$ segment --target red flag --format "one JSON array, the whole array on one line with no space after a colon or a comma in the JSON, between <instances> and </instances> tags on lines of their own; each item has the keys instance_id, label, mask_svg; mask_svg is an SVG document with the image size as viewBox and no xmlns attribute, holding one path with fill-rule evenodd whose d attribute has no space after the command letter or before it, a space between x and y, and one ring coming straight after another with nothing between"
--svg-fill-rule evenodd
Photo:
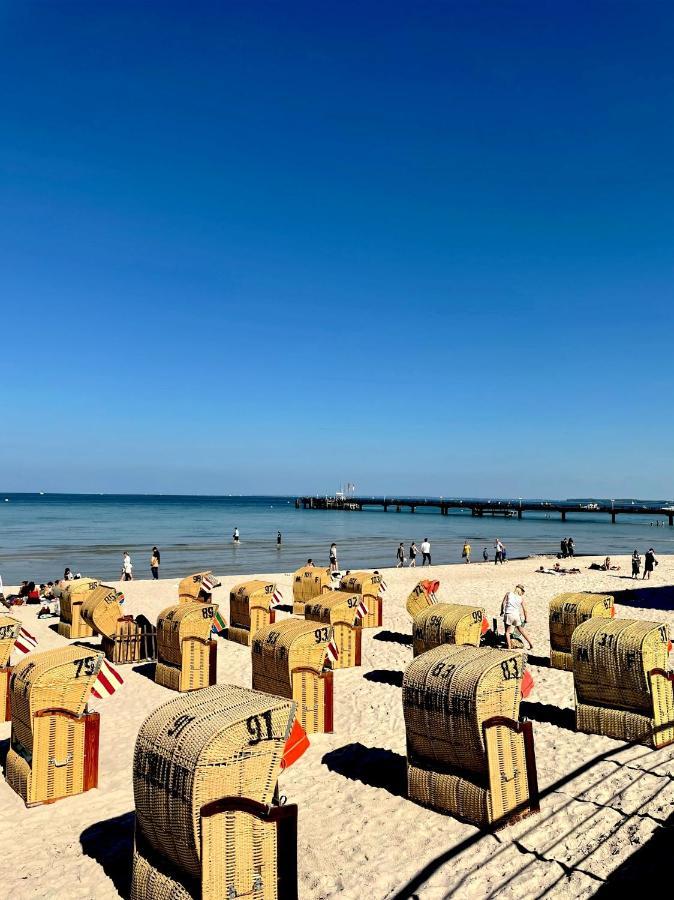
<instances>
[{"instance_id":1,"label":"red flag","mask_svg":"<svg viewBox=\"0 0 674 900\"><path fill-rule=\"evenodd\" d=\"M300 758L310 745L308 737L301 725L299 721L295 719L289 736L286 742L280 766L282 770L289 767Z\"/></svg>"},{"instance_id":2,"label":"red flag","mask_svg":"<svg viewBox=\"0 0 674 900\"><path fill-rule=\"evenodd\" d=\"M487 631L489 631L490 627L488 623L487 617L483 615L481 627L481 633L482 635L486 634Z\"/></svg>"},{"instance_id":3,"label":"red flag","mask_svg":"<svg viewBox=\"0 0 674 900\"><path fill-rule=\"evenodd\" d=\"M534 681L532 676L528 669L526 670L523 675L521 687L521 694L522 698L526 699L534 688Z\"/></svg>"}]
</instances>

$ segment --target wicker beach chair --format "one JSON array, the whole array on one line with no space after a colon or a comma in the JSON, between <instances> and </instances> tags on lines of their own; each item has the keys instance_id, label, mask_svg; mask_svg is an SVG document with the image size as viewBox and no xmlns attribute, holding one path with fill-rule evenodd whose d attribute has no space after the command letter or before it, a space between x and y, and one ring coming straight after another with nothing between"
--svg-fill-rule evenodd
<instances>
[{"instance_id":1,"label":"wicker beach chair","mask_svg":"<svg viewBox=\"0 0 674 900\"><path fill-rule=\"evenodd\" d=\"M436 595L440 585L439 580L422 580L417 584L408 597L406 604L407 611L410 616L414 620L418 614L437 602Z\"/></svg>"},{"instance_id":2,"label":"wicker beach chair","mask_svg":"<svg viewBox=\"0 0 674 900\"><path fill-rule=\"evenodd\" d=\"M212 592L215 588L220 586L221 582L209 571L187 576L181 580L178 587L179 599L179 603L188 602L192 602L198 600L210 602Z\"/></svg>"},{"instance_id":3,"label":"wicker beach chair","mask_svg":"<svg viewBox=\"0 0 674 900\"><path fill-rule=\"evenodd\" d=\"M258 630L252 641L252 689L295 700L297 704L297 718L306 732L333 732L333 671L326 668L328 664L328 645L333 639L333 627L301 619L287 619Z\"/></svg>"},{"instance_id":4,"label":"wicker beach chair","mask_svg":"<svg viewBox=\"0 0 674 900\"><path fill-rule=\"evenodd\" d=\"M12 718L11 740L6 765L6 780L28 806L50 802L86 791L98 785L99 713L87 711L87 704L104 655L84 647L72 646L31 654L14 667L10 683Z\"/></svg>"},{"instance_id":5,"label":"wicker beach chair","mask_svg":"<svg viewBox=\"0 0 674 900\"><path fill-rule=\"evenodd\" d=\"M571 648L572 635L575 628L583 622L593 617L614 618L615 612L613 596L587 593L563 593L550 600L549 613L549 624L551 651L550 655L551 667L572 672L573 666Z\"/></svg>"},{"instance_id":6,"label":"wicker beach chair","mask_svg":"<svg viewBox=\"0 0 674 900\"><path fill-rule=\"evenodd\" d=\"M576 702L576 726L578 731L603 735L620 740L638 742L655 748L674 743L674 675L667 671L669 640L667 624L638 620L601 618L596 617L583 622L574 630L571 641Z\"/></svg>"},{"instance_id":7,"label":"wicker beach chair","mask_svg":"<svg viewBox=\"0 0 674 900\"><path fill-rule=\"evenodd\" d=\"M349 595L342 591L327 593L316 599L309 601L305 607L305 620L332 627L334 640L338 650L338 659L332 662L333 669L361 666L361 653L362 631L361 618L358 612L358 605L363 601L361 595L355 594Z\"/></svg>"},{"instance_id":8,"label":"wicker beach chair","mask_svg":"<svg viewBox=\"0 0 674 900\"><path fill-rule=\"evenodd\" d=\"M276 587L275 583L259 580L252 580L237 585L230 591L230 622L227 632L228 639L240 644L249 646L253 636L259 628L275 623L275 614L273 606Z\"/></svg>"},{"instance_id":9,"label":"wicker beach chair","mask_svg":"<svg viewBox=\"0 0 674 900\"><path fill-rule=\"evenodd\" d=\"M218 685L188 696L176 698L156 709L142 724L135 746L133 773L136 821L131 900L227 900L234 897L250 900L297 900L297 806L278 804L277 780L284 750L294 718L294 702L230 685Z\"/></svg>"},{"instance_id":10,"label":"wicker beach chair","mask_svg":"<svg viewBox=\"0 0 674 900\"><path fill-rule=\"evenodd\" d=\"M60 599L60 620L57 626L58 634L68 639L79 639L92 636L94 631L81 619L81 607L89 591L94 590L101 584L100 580L85 577L68 582L62 592Z\"/></svg>"},{"instance_id":11,"label":"wicker beach chair","mask_svg":"<svg viewBox=\"0 0 674 900\"><path fill-rule=\"evenodd\" d=\"M415 657L441 644L450 644L479 646L485 617L484 610L480 607L456 604L436 603L423 610L415 616L413 624L413 653Z\"/></svg>"},{"instance_id":12,"label":"wicker beach chair","mask_svg":"<svg viewBox=\"0 0 674 900\"><path fill-rule=\"evenodd\" d=\"M0 615L0 722L11 721L11 712L9 684L12 668L10 664L10 659L21 630L21 621L7 615Z\"/></svg>"},{"instance_id":13,"label":"wicker beach chair","mask_svg":"<svg viewBox=\"0 0 674 900\"><path fill-rule=\"evenodd\" d=\"M363 571L357 571L343 577L340 581L340 590L353 594L360 594L364 598L368 614L362 620L362 628L372 628L381 627L383 614L383 601L380 594L382 578L380 574Z\"/></svg>"},{"instance_id":14,"label":"wicker beach chair","mask_svg":"<svg viewBox=\"0 0 674 900\"><path fill-rule=\"evenodd\" d=\"M332 589L333 583L329 569L324 569L310 566L298 569L293 576L293 614L297 616L303 616L305 605L308 601Z\"/></svg>"},{"instance_id":15,"label":"wicker beach chair","mask_svg":"<svg viewBox=\"0 0 674 900\"><path fill-rule=\"evenodd\" d=\"M408 792L410 799L479 825L500 825L538 810L538 790L531 723L518 721L521 687L525 664L523 654L493 649L442 644L415 658L407 668L403 681L403 709L407 735Z\"/></svg>"},{"instance_id":16,"label":"wicker beach chair","mask_svg":"<svg viewBox=\"0 0 674 900\"><path fill-rule=\"evenodd\" d=\"M213 618L218 609L218 605L197 601L190 603L181 603L164 609L159 616L157 626L157 654L158 660L155 672L155 679L158 684L180 692L191 691L214 685L216 680L217 644L211 637Z\"/></svg>"},{"instance_id":17,"label":"wicker beach chair","mask_svg":"<svg viewBox=\"0 0 674 900\"><path fill-rule=\"evenodd\" d=\"M101 585L87 593L80 612L82 620L92 629L93 633L102 635L102 648L108 661L119 664L128 664L156 658L156 630L146 618L140 615L137 620L131 615L124 615L120 604L124 595L109 586Z\"/></svg>"}]
</instances>

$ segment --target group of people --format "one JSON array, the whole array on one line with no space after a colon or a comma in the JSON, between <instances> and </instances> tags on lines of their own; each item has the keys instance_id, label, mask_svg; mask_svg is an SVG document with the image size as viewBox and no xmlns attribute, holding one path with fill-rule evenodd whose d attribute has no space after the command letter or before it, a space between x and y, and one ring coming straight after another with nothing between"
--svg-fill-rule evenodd
<instances>
[{"instance_id":1,"label":"group of people","mask_svg":"<svg viewBox=\"0 0 674 900\"><path fill-rule=\"evenodd\" d=\"M644 571L642 576L642 580L650 580L651 575L658 564L658 561L655 557L654 549L651 546L645 554L644 559ZM641 567L641 558L637 549L634 549L631 560L632 574L632 579L638 579Z\"/></svg>"},{"instance_id":2,"label":"group of people","mask_svg":"<svg viewBox=\"0 0 674 900\"><path fill-rule=\"evenodd\" d=\"M125 550L123 554L122 567L120 580L125 581L129 581L133 580L133 564L129 553ZM150 569L153 580L158 580L159 576L159 569L161 562L161 554L158 548L154 546L151 551L150 558Z\"/></svg>"},{"instance_id":3,"label":"group of people","mask_svg":"<svg viewBox=\"0 0 674 900\"><path fill-rule=\"evenodd\" d=\"M573 558L575 553L575 545L574 541L572 537L568 537L561 540L560 545L561 554L560 555L562 559Z\"/></svg>"},{"instance_id":4,"label":"group of people","mask_svg":"<svg viewBox=\"0 0 674 900\"><path fill-rule=\"evenodd\" d=\"M409 549L409 567L416 567L416 560L420 551L422 556L422 566L431 565L431 544L426 536L418 549L414 541L411 542ZM400 542L396 552L396 568L404 567L408 558L405 554L404 542Z\"/></svg>"},{"instance_id":5,"label":"group of people","mask_svg":"<svg viewBox=\"0 0 674 900\"><path fill-rule=\"evenodd\" d=\"M60 597L68 581L80 578L79 574L75 575L67 568L62 579L37 584L33 581L22 581L17 592L6 596L0 591L0 602L8 609L14 606L31 605L40 605L37 615L38 618L60 616Z\"/></svg>"}]
</instances>

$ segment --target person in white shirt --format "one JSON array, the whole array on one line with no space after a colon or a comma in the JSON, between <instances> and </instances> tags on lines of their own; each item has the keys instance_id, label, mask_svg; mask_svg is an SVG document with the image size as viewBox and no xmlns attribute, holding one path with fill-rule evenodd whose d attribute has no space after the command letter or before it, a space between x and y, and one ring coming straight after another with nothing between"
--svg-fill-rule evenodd
<instances>
[{"instance_id":1,"label":"person in white shirt","mask_svg":"<svg viewBox=\"0 0 674 900\"><path fill-rule=\"evenodd\" d=\"M503 546L499 538L497 538L494 544L495 552L495 565L499 563L503 564Z\"/></svg>"},{"instance_id":2,"label":"person in white shirt","mask_svg":"<svg viewBox=\"0 0 674 900\"><path fill-rule=\"evenodd\" d=\"M132 571L133 567L130 556L127 551L124 551L123 559L122 572L122 580L129 581L133 579Z\"/></svg>"},{"instance_id":3,"label":"person in white shirt","mask_svg":"<svg viewBox=\"0 0 674 900\"><path fill-rule=\"evenodd\" d=\"M527 614L523 596L525 592L524 585L518 584L513 591L506 593L503 599L501 613L504 619L506 644L509 649L512 649L511 639L512 627L516 627L519 633L529 646L529 650L533 649L533 645L529 637L522 627L526 622L527 618Z\"/></svg>"},{"instance_id":4,"label":"person in white shirt","mask_svg":"<svg viewBox=\"0 0 674 900\"><path fill-rule=\"evenodd\" d=\"M420 548L422 553L422 566L427 565L425 564L431 565L431 546L428 538L424 538Z\"/></svg>"}]
</instances>

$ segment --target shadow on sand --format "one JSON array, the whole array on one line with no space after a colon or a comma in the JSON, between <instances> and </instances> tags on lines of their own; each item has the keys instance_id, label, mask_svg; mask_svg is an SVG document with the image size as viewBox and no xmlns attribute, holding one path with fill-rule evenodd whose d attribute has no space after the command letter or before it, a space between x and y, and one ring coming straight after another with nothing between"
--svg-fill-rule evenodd
<instances>
[{"instance_id":1,"label":"shadow on sand","mask_svg":"<svg viewBox=\"0 0 674 900\"><path fill-rule=\"evenodd\" d=\"M379 669L364 673L363 678L371 682L387 684L400 688L402 687L403 679L403 672L396 670Z\"/></svg>"},{"instance_id":2,"label":"shadow on sand","mask_svg":"<svg viewBox=\"0 0 674 900\"><path fill-rule=\"evenodd\" d=\"M548 704L537 702L522 701L520 705L520 715L540 723L548 723L567 730L575 731L575 710L566 708L561 708Z\"/></svg>"},{"instance_id":3,"label":"shadow on sand","mask_svg":"<svg viewBox=\"0 0 674 900\"><path fill-rule=\"evenodd\" d=\"M153 662L146 662L133 667L132 671L154 682L155 680L155 676L156 662L152 661Z\"/></svg>"},{"instance_id":4,"label":"shadow on sand","mask_svg":"<svg viewBox=\"0 0 674 900\"><path fill-rule=\"evenodd\" d=\"M395 796L406 797L407 791L407 766L405 757L385 748L367 747L358 741L329 752L323 756L322 762L329 770L349 779L374 787L384 789Z\"/></svg>"},{"instance_id":5,"label":"shadow on sand","mask_svg":"<svg viewBox=\"0 0 674 900\"><path fill-rule=\"evenodd\" d=\"M648 582L639 582L643 586L630 590L618 590L609 592L614 596L615 603L630 607L664 610L674 610L674 586L670 585L662 586L646 586Z\"/></svg>"},{"instance_id":6,"label":"shadow on sand","mask_svg":"<svg viewBox=\"0 0 674 900\"><path fill-rule=\"evenodd\" d=\"M114 884L115 888L122 897L128 898L130 893L133 851L135 812L127 813L96 823L83 831L80 836L80 843L84 854L96 860Z\"/></svg>"},{"instance_id":7,"label":"shadow on sand","mask_svg":"<svg viewBox=\"0 0 674 900\"><path fill-rule=\"evenodd\" d=\"M389 642L393 642L408 646L412 646L413 640L411 635L398 632L394 632L389 630L385 630L378 633L373 636L374 640Z\"/></svg>"}]
</instances>

